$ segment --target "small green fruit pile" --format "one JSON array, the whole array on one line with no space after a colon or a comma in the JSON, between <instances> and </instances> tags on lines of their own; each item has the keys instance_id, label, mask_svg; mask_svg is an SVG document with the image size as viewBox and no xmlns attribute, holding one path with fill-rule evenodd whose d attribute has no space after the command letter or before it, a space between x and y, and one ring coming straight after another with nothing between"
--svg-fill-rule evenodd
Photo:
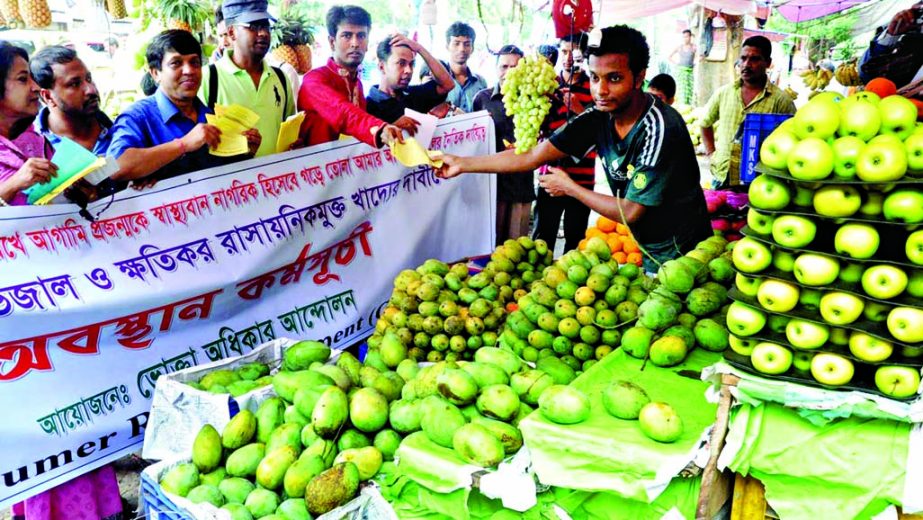
<instances>
[{"instance_id":1,"label":"small green fruit pile","mask_svg":"<svg viewBox=\"0 0 923 520\"><path fill-rule=\"evenodd\" d=\"M262 363L255 362L243 365L235 369L220 369L208 373L197 381L186 382L187 385L197 389L217 394L229 394L236 397L272 383L269 365Z\"/></svg>"}]
</instances>

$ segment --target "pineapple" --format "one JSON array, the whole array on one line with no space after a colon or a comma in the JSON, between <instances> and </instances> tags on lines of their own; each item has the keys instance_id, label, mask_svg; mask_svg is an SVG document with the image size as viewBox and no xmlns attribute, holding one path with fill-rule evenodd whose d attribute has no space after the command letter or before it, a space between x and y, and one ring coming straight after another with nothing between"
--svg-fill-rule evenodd
<instances>
[{"instance_id":1,"label":"pineapple","mask_svg":"<svg viewBox=\"0 0 923 520\"><path fill-rule=\"evenodd\" d=\"M158 5L162 18L167 22L166 24L168 29L177 29L192 32L196 31L201 28L204 21L209 18L210 14L203 3L193 0L159 0Z\"/></svg>"},{"instance_id":2,"label":"pineapple","mask_svg":"<svg viewBox=\"0 0 923 520\"><path fill-rule=\"evenodd\" d=\"M28 28L43 28L51 25L51 13L46 0L19 0L19 13Z\"/></svg>"},{"instance_id":3,"label":"pineapple","mask_svg":"<svg viewBox=\"0 0 923 520\"><path fill-rule=\"evenodd\" d=\"M177 30L181 30L189 32L193 32L193 29L191 25L185 21L178 19L170 19L167 24L167 29Z\"/></svg>"},{"instance_id":4,"label":"pineapple","mask_svg":"<svg viewBox=\"0 0 923 520\"><path fill-rule=\"evenodd\" d=\"M106 8L109 13L113 19L122 19L128 16L124 0L106 0Z\"/></svg>"},{"instance_id":5,"label":"pineapple","mask_svg":"<svg viewBox=\"0 0 923 520\"><path fill-rule=\"evenodd\" d=\"M21 19L17 0L0 0L0 12L7 24L12 26L15 22Z\"/></svg>"},{"instance_id":6,"label":"pineapple","mask_svg":"<svg viewBox=\"0 0 923 520\"><path fill-rule=\"evenodd\" d=\"M301 74L298 57L298 55L292 46L282 44L275 47L272 51L272 55L278 60L289 64Z\"/></svg>"},{"instance_id":7,"label":"pineapple","mask_svg":"<svg viewBox=\"0 0 923 520\"><path fill-rule=\"evenodd\" d=\"M299 67L296 68L300 75L306 73L312 69L312 51L310 45L304 44L298 44L294 49L298 56Z\"/></svg>"},{"instance_id":8,"label":"pineapple","mask_svg":"<svg viewBox=\"0 0 923 520\"><path fill-rule=\"evenodd\" d=\"M295 9L288 9L282 13L273 27L272 38L273 54L275 58L290 64L300 74L306 74L311 69L311 51L309 44L313 43L313 36L310 31L306 29L308 22L303 15L297 13Z\"/></svg>"}]
</instances>

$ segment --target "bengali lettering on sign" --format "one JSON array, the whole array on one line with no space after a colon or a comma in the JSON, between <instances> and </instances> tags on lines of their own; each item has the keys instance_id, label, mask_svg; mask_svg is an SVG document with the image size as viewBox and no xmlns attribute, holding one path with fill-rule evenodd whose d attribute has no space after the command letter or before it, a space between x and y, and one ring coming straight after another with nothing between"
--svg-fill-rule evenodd
<instances>
[{"instance_id":1,"label":"bengali lettering on sign","mask_svg":"<svg viewBox=\"0 0 923 520\"><path fill-rule=\"evenodd\" d=\"M450 261L488 252L494 240L495 182L492 176L476 175L441 181L430 168L404 169L386 149L375 149L355 141L340 141L164 180L142 191L128 190L89 205L88 213L99 216L93 223L84 219L75 207L63 205L0 208L0 406L4 411L3 438L15 444L0 451L0 508L4 508L140 448L155 387L161 376L243 355L272 339L315 339L342 349L369 335L390 293L393 277L401 270L433 257ZM439 122L434 139L453 131L451 152L465 155L486 154L493 137L489 116L478 112ZM451 234L433 234L433 230L452 229Z\"/></svg>"}]
</instances>

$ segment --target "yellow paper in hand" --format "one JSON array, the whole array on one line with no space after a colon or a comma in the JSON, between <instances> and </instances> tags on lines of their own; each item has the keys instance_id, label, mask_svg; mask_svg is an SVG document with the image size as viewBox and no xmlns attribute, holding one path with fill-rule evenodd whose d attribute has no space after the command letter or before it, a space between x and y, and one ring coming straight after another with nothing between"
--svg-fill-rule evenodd
<instances>
[{"instance_id":1,"label":"yellow paper in hand","mask_svg":"<svg viewBox=\"0 0 923 520\"><path fill-rule=\"evenodd\" d=\"M422 165L428 165L438 167L442 167L442 161L432 157L430 152L423 147L414 137L404 139L404 143L400 143L396 141L389 144L392 154L401 164L407 167L412 167Z\"/></svg>"},{"instance_id":2,"label":"yellow paper in hand","mask_svg":"<svg viewBox=\"0 0 923 520\"><path fill-rule=\"evenodd\" d=\"M247 129L242 129L235 123L214 114L206 114L206 119L208 123L217 127L221 130L221 135L218 147L209 150L209 153L216 156L225 157L240 155L248 153L249 149L246 137L240 133Z\"/></svg>"},{"instance_id":3,"label":"yellow paper in hand","mask_svg":"<svg viewBox=\"0 0 923 520\"><path fill-rule=\"evenodd\" d=\"M300 132L300 128L305 116L303 110L291 116L281 123L276 146L276 153L288 151L292 144L298 139Z\"/></svg>"},{"instance_id":4,"label":"yellow paper in hand","mask_svg":"<svg viewBox=\"0 0 923 520\"><path fill-rule=\"evenodd\" d=\"M255 127L260 118L258 114L247 108L238 104L226 105L215 105L215 114L221 119L226 119L232 121L240 126L245 130L250 129Z\"/></svg>"}]
</instances>

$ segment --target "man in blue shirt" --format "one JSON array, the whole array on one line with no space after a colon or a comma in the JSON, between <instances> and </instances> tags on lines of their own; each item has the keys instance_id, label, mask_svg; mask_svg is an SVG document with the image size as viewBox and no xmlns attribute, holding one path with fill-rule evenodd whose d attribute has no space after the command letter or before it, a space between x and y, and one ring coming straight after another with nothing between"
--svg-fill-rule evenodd
<instances>
[{"instance_id":1,"label":"man in blue shirt","mask_svg":"<svg viewBox=\"0 0 923 520\"><path fill-rule=\"evenodd\" d=\"M112 137L108 155L118 160L120 170L112 179L137 182L145 178L144 184L245 159L249 156L221 157L209 153L209 149L217 147L222 134L217 127L207 124L205 115L210 112L197 96L202 77L202 50L200 44L190 32L179 30L167 30L157 35L149 44L146 55L151 74L160 85L154 95L136 102L117 118L112 129ZM260 135L255 129L246 132L251 157L260 144Z\"/></svg>"},{"instance_id":2,"label":"man in blue shirt","mask_svg":"<svg viewBox=\"0 0 923 520\"><path fill-rule=\"evenodd\" d=\"M461 22L454 22L448 29L446 33L446 43L450 58L449 63L444 64L452 76L456 87L448 93L447 101L465 112L473 112L473 100L476 94L489 86L484 79L471 71L467 64L472 53L475 40L475 31L471 26Z\"/></svg>"}]
</instances>

